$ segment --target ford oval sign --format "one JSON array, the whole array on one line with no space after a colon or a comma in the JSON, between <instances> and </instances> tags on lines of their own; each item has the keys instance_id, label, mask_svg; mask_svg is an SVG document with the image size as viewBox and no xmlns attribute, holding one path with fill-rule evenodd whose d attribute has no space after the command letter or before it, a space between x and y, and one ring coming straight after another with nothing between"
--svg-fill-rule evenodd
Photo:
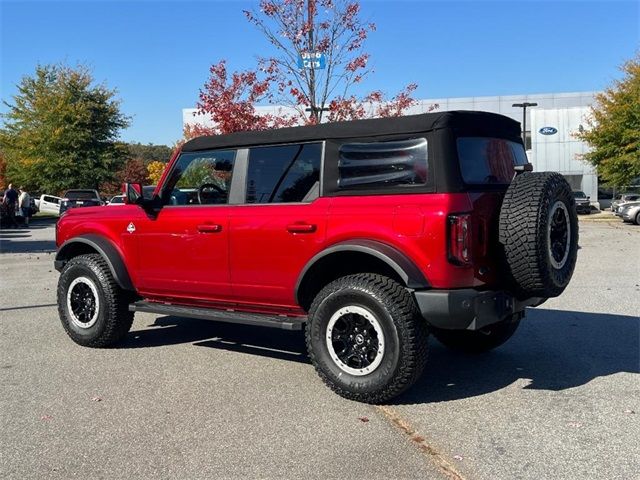
<instances>
[{"instance_id":1,"label":"ford oval sign","mask_svg":"<svg viewBox=\"0 0 640 480\"><path fill-rule=\"evenodd\" d=\"M543 134L544 135L552 135L557 133L557 129L556 128L547 126L548 127L543 127L539 129L539 133Z\"/></svg>"}]
</instances>

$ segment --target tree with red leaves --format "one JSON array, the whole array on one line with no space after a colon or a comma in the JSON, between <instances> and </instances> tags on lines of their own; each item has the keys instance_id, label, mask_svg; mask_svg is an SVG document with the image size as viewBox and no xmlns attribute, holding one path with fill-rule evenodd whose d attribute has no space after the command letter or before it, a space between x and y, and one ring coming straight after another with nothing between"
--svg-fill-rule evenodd
<instances>
[{"instance_id":1,"label":"tree with red leaves","mask_svg":"<svg viewBox=\"0 0 640 480\"><path fill-rule=\"evenodd\" d=\"M298 120L290 116L260 115L255 111L255 103L273 99L270 90L274 75L259 79L257 73L252 71L235 72L228 74L225 60L210 67L210 76L204 88L200 93L200 99L197 105L200 112L209 114L215 125L213 129L200 126L193 127L184 133L190 137L208 133L219 134L229 133L237 131L260 130L296 125Z\"/></svg>"},{"instance_id":2,"label":"tree with red leaves","mask_svg":"<svg viewBox=\"0 0 640 480\"><path fill-rule=\"evenodd\" d=\"M100 190L108 194L115 194L120 192L122 183L136 183L149 184L149 173L145 162L141 159L128 159L120 170L115 173L115 181L104 184L100 186Z\"/></svg>"},{"instance_id":3,"label":"tree with red leaves","mask_svg":"<svg viewBox=\"0 0 640 480\"><path fill-rule=\"evenodd\" d=\"M215 125L213 129L201 126L190 127L185 130L185 137L190 138L197 135L226 133L243 130L259 130L303 124L315 124L324 121L352 120L361 118L399 116L416 103L412 96L418 85L411 83L389 100L379 90L359 98L348 92L370 75L369 54L363 51L363 46L370 33L376 30L375 24L360 20L360 2L348 0L260 0L259 11L244 11L246 18L259 29L276 50L276 55L259 59L257 71L246 70L229 74L225 60L211 66L209 79L200 93L200 99L197 105L199 113L209 115ZM298 61L301 55L309 52L322 53L326 60L324 69L299 68ZM276 115L259 113L254 106L259 103L279 104L287 106L287 110Z\"/></svg>"}]
</instances>

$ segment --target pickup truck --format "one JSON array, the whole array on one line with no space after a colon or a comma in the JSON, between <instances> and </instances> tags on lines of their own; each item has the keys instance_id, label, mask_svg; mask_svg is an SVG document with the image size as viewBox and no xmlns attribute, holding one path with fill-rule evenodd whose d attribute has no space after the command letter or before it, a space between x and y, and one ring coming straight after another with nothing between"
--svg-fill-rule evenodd
<instances>
[{"instance_id":1,"label":"pickup truck","mask_svg":"<svg viewBox=\"0 0 640 480\"><path fill-rule=\"evenodd\" d=\"M42 194L40 197L35 199L35 206L39 212L48 213L58 215L60 212L60 205L62 198L46 194Z\"/></svg>"},{"instance_id":2,"label":"pickup truck","mask_svg":"<svg viewBox=\"0 0 640 480\"><path fill-rule=\"evenodd\" d=\"M65 194L60 203L60 208L59 212L61 216L65 211L73 208L84 207L102 206L104 204L97 190L87 189L76 189L72 190L68 190Z\"/></svg>"}]
</instances>

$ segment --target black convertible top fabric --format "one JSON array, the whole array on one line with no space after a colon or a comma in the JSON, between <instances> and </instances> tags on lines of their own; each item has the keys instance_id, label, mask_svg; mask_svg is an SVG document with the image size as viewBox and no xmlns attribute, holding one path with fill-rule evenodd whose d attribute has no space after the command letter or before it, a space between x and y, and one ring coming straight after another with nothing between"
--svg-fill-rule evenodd
<instances>
[{"instance_id":1,"label":"black convertible top fabric","mask_svg":"<svg viewBox=\"0 0 640 480\"><path fill-rule=\"evenodd\" d=\"M262 131L237 132L225 135L197 137L183 144L182 151L187 152L232 147L241 147L331 139L339 139L424 132L444 128L451 128L462 131L497 132L506 137L518 137L520 133L520 124L510 118L494 113L474 111L448 111L409 116L328 123L312 126L293 127Z\"/></svg>"}]
</instances>

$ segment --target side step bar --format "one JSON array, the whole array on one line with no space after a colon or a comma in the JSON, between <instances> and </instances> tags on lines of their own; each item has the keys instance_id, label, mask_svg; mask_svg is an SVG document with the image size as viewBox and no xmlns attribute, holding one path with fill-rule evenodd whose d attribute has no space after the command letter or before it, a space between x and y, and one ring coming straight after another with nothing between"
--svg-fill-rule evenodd
<instances>
[{"instance_id":1,"label":"side step bar","mask_svg":"<svg viewBox=\"0 0 640 480\"><path fill-rule=\"evenodd\" d=\"M306 320L306 317L292 317L273 315L255 314L243 312L223 310L218 310L196 307L190 307L142 301L138 301L129 305L129 311L136 311L201 319L240 324L284 329L285 330L301 330Z\"/></svg>"}]
</instances>

